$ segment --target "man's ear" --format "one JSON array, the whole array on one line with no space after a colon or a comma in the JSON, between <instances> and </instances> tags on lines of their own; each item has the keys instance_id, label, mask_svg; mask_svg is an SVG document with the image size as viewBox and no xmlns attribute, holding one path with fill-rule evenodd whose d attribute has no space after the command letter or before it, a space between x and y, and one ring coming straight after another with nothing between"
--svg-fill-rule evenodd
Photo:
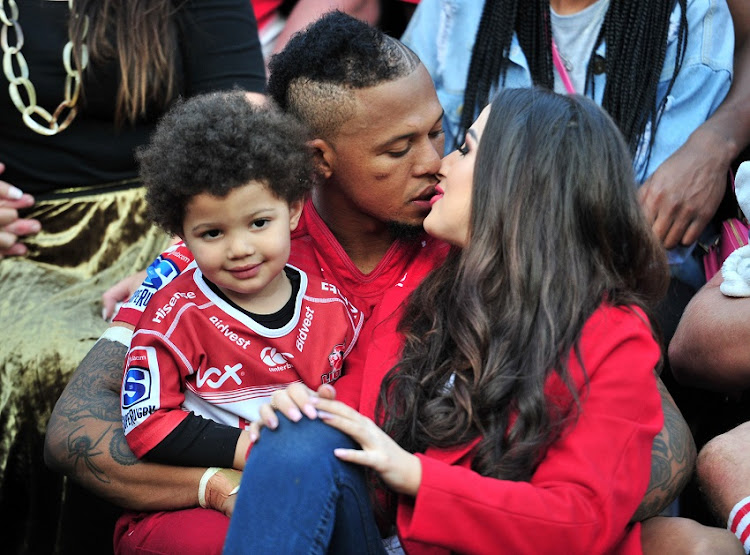
<instances>
[{"instance_id":1,"label":"man's ear","mask_svg":"<svg viewBox=\"0 0 750 555\"><path fill-rule=\"evenodd\" d=\"M335 162L336 154L334 149L330 143L323 139L317 138L308 142L308 144L314 151L315 162L321 175L326 179L329 179L333 173L333 169Z\"/></svg>"},{"instance_id":2,"label":"man's ear","mask_svg":"<svg viewBox=\"0 0 750 555\"><path fill-rule=\"evenodd\" d=\"M297 200L289 204L289 211L290 231L294 231L297 227L301 216L304 203L305 202L301 200Z\"/></svg>"}]
</instances>

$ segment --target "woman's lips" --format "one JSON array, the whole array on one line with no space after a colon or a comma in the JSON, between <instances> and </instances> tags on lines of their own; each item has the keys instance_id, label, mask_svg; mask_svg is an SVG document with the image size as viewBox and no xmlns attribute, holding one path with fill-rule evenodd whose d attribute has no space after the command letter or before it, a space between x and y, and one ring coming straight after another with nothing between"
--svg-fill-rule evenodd
<instances>
[{"instance_id":1,"label":"woman's lips","mask_svg":"<svg viewBox=\"0 0 750 555\"><path fill-rule=\"evenodd\" d=\"M436 185L435 190L435 195L431 197L430 202L430 206L434 205L435 203L443 197L444 193L443 189L438 185Z\"/></svg>"}]
</instances>

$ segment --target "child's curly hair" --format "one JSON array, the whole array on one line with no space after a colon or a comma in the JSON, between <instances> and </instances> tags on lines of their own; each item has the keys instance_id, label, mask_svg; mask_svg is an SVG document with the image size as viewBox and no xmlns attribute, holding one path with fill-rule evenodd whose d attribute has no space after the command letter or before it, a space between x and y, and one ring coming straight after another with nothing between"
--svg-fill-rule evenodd
<instances>
[{"instance_id":1,"label":"child's curly hair","mask_svg":"<svg viewBox=\"0 0 750 555\"><path fill-rule=\"evenodd\" d=\"M280 112L274 105L259 106L251 104L241 91L209 93L178 101L161 119L148 144L136 151L142 179L147 189L148 213L153 222L172 234L181 234L186 206L195 195L205 193L219 197L225 196L231 191L252 181L262 182L278 197L289 203L304 199L317 178L311 150L308 146L309 132L295 117Z\"/></svg>"}]
</instances>

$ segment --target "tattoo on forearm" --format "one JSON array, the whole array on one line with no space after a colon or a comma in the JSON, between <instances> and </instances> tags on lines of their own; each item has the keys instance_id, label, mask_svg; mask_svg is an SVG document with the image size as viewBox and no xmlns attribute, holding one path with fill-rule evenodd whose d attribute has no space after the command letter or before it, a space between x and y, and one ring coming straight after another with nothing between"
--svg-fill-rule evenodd
<instances>
[{"instance_id":1,"label":"tattoo on forearm","mask_svg":"<svg viewBox=\"0 0 750 555\"><path fill-rule=\"evenodd\" d=\"M108 452L113 461L123 466L130 466L139 462L127 445L121 425L119 395L123 363L128 348L119 343L104 340L97 342L81 363L59 400L48 425L48 435L52 434L66 456L73 464L73 475L80 479L90 476L100 483L111 483L104 462ZM96 427L87 426L86 421L97 421ZM107 437L109 441L108 451L106 445Z\"/></svg>"},{"instance_id":2,"label":"tattoo on forearm","mask_svg":"<svg viewBox=\"0 0 750 555\"><path fill-rule=\"evenodd\" d=\"M637 521L656 515L663 510L678 496L692 476L696 455L695 443L685 421L662 382L658 379L658 386L663 399L664 417L664 426L662 432L655 438L652 450L651 476L645 497L632 520Z\"/></svg>"},{"instance_id":3,"label":"tattoo on forearm","mask_svg":"<svg viewBox=\"0 0 750 555\"><path fill-rule=\"evenodd\" d=\"M119 427L113 431L113 435L110 444L110 455L115 461L124 466L130 466L139 462L139 459L134 455L126 441L123 429Z\"/></svg>"},{"instance_id":4,"label":"tattoo on forearm","mask_svg":"<svg viewBox=\"0 0 750 555\"><path fill-rule=\"evenodd\" d=\"M80 464L90 471L94 478L103 483L109 483L109 480L103 470L97 466L95 458L103 453L98 448L99 444L108 432L109 428L103 433L92 443L91 438L83 434L78 434L84 426L79 426L72 431L67 437L67 448L69 456L74 459L74 466L78 474Z\"/></svg>"}]
</instances>

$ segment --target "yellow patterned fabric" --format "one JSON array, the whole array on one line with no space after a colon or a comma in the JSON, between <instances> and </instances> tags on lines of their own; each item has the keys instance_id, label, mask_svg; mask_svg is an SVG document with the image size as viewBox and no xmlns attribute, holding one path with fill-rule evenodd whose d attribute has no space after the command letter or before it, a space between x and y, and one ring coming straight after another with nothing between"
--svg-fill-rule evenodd
<instances>
[{"instance_id":1,"label":"yellow patterned fabric","mask_svg":"<svg viewBox=\"0 0 750 555\"><path fill-rule=\"evenodd\" d=\"M122 278L146 267L169 243L168 236L147 221L143 188L126 183L94 192L76 192L57 198L41 200L24 216L40 219L43 231L25 242L31 250L26 258L8 257L0 260L0 406L0 505L5 509L12 506L28 513L18 521L30 521L32 536L34 521L44 515L51 516L42 506L62 502L62 481L55 481L58 492L40 487L40 477L47 473L41 455L46 425L55 403L76 367L108 325L102 318L101 294Z\"/></svg>"}]
</instances>

